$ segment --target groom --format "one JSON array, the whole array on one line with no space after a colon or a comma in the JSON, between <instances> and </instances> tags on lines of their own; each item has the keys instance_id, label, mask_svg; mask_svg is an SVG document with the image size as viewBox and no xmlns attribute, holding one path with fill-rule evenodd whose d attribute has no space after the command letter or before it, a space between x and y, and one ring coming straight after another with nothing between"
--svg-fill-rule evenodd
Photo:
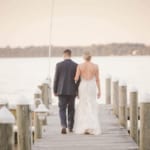
<instances>
[{"instance_id":1,"label":"groom","mask_svg":"<svg viewBox=\"0 0 150 150\"><path fill-rule=\"evenodd\" d=\"M67 49L63 52L64 61L57 63L55 73L54 82L54 86L53 88L55 96L58 96L59 100L59 112L62 129L61 132L62 134L66 134L67 133L66 128L68 128L69 132L72 132L73 130L74 121L75 105L75 99L77 92L77 83L76 85L74 79L75 75L77 66L77 64L71 60L71 50ZM68 113L66 116L66 111L68 111Z\"/></svg>"}]
</instances>

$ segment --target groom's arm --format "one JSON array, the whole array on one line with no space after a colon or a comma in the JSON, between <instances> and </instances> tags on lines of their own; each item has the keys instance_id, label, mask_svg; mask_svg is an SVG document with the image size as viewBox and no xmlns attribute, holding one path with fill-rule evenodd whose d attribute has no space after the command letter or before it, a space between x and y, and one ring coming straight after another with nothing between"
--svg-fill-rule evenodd
<instances>
[{"instance_id":1,"label":"groom's arm","mask_svg":"<svg viewBox=\"0 0 150 150\"><path fill-rule=\"evenodd\" d=\"M79 65L76 65L76 74L74 79L76 84L76 94L78 97L78 90L80 82L80 72Z\"/></svg>"},{"instance_id":2,"label":"groom's arm","mask_svg":"<svg viewBox=\"0 0 150 150\"><path fill-rule=\"evenodd\" d=\"M55 95L57 95L58 82L59 78L58 64L57 63L55 72L54 81L53 90Z\"/></svg>"},{"instance_id":3,"label":"groom's arm","mask_svg":"<svg viewBox=\"0 0 150 150\"><path fill-rule=\"evenodd\" d=\"M77 83L80 78L80 69L78 64L76 67L76 72L74 80L75 80Z\"/></svg>"}]
</instances>

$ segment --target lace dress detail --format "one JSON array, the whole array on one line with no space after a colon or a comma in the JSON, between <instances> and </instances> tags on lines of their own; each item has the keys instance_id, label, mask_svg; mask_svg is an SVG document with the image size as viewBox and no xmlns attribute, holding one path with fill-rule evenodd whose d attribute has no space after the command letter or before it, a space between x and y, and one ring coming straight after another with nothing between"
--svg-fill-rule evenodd
<instances>
[{"instance_id":1,"label":"lace dress detail","mask_svg":"<svg viewBox=\"0 0 150 150\"><path fill-rule=\"evenodd\" d=\"M77 105L75 117L75 133L80 134L88 133L90 134L97 135L101 133L100 122L99 118L98 117L98 105L96 101L96 79L94 78L90 80L81 79L81 80L79 88L79 104Z\"/></svg>"}]
</instances>

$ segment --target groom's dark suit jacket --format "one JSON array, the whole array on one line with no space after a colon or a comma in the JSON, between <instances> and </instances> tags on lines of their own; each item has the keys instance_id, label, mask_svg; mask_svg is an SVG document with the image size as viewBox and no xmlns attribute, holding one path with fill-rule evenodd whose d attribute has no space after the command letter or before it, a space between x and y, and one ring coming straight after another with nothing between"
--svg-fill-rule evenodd
<instances>
[{"instance_id":1,"label":"groom's dark suit jacket","mask_svg":"<svg viewBox=\"0 0 150 150\"><path fill-rule=\"evenodd\" d=\"M78 84L75 84L74 78L76 73L77 64L70 59L67 59L59 63L57 63L56 68L54 80L54 88L53 86L54 93L58 95L58 96L63 95L76 95L77 93Z\"/></svg>"}]
</instances>

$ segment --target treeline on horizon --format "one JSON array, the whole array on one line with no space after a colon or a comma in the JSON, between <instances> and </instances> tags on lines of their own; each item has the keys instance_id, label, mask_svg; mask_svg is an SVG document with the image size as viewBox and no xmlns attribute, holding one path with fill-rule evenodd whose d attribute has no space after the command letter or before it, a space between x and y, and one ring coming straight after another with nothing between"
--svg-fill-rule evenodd
<instances>
[{"instance_id":1,"label":"treeline on horizon","mask_svg":"<svg viewBox=\"0 0 150 150\"><path fill-rule=\"evenodd\" d=\"M64 49L71 49L73 53L73 56L81 56L83 52L83 51L88 50L92 51L93 55L96 56L126 56L130 55L134 56L139 55L150 55L150 46L146 46L145 44L131 43L113 43L111 44L94 44L90 46L53 46L52 49L51 54L53 57L57 57L62 56ZM1 48L0 49L0 57L48 57L49 55L49 47L47 46L33 46L21 48L21 47L12 48L8 46L9 47Z\"/></svg>"}]
</instances>

